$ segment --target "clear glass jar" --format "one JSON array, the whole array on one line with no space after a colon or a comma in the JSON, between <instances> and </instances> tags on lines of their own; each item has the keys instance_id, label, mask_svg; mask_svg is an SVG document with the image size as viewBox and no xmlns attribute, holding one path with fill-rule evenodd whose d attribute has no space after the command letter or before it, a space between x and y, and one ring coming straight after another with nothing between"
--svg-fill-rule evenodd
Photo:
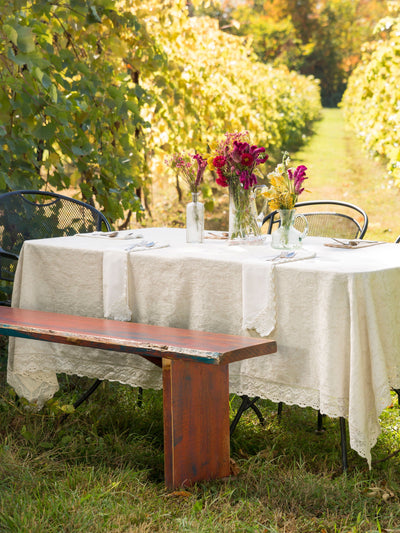
<instances>
[{"instance_id":1,"label":"clear glass jar","mask_svg":"<svg viewBox=\"0 0 400 533\"><path fill-rule=\"evenodd\" d=\"M301 214L296 214L295 209L279 209L280 221L280 227L272 233L271 247L278 249L289 250L297 249L301 247L303 238L307 235L308 227L307 219ZM301 232L294 228L295 218L302 218L304 225L304 230Z\"/></svg>"},{"instance_id":2,"label":"clear glass jar","mask_svg":"<svg viewBox=\"0 0 400 533\"><path fill-rule=\"evenodd\" d=\"M204 204L198 201L199 193L192 193L192 201L186 207L186 241L189 243L202 243L204 234Z\"/></svg>"},{"instance_id":3,"label":"clear glass jar","mask_svg":"<svg viewBox=\"0 0 400 533\"><path fill-rule=\"evenodd\" d=\"M263 239L260 228L257 221L255 198L255 192L251 189L245 190L240 184L236 184L229 187L229 241L233 244L263 244Z\"/></svg>"}]
</instances>

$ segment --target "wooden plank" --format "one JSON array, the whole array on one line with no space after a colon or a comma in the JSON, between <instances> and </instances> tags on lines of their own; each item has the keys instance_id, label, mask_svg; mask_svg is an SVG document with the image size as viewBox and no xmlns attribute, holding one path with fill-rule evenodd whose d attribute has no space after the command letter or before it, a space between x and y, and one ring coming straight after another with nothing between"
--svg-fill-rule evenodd
<instances>
[{"instance_id":1,"label":"wooden plank","mask_svg":"<svg viewBox=\"0 0 400 533\"><path fill-rule=\"evenodd\" d=\"M228 365L216 367L189 361L163 360L164 435L165 484L170 489L191 485L197 481L216 479L229 476L230 469L229 414L229 380Z\"/></svg>"},{"instance_id":2,"label":"wooden plank","mask_svg":"<svg viewBox=\"0 0 400 533\"><path fill-rule=\"evenodd\" d=\"M0 307L0 334L40 340L137 354L149 357L160 357L172 359L186 359L214 365L223 364L276 352L276 341L249 337L214 333L110 320L98 318L92 318L63 314L4 307Z\"/></svg>"}]
</instances>

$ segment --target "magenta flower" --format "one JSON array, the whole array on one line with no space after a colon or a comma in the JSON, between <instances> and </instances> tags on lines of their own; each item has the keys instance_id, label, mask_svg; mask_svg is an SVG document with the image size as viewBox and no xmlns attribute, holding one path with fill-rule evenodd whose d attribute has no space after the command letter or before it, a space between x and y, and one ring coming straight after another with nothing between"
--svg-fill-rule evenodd
<instances>
[{"instance_id":1,"label":"magenta flower","mask_svg":"<svg viewBox=\"0 0 400 533\"><path fill-rule=\"evenodd\" d=\"M200 154L195 154L195 155L191 157L197 161L198 167L196 177L194 184L195 191L197 188L200 183L203 179L204 172L206 167L207 167L207 160L203 158Z\"/></svg>"},{"instance_id":2,"label":"magenta flower","mask_svg":"<svg viewBox=\"0 0 400 533\"><path fill-rule=\"evenodd\" d=\"M302 185L305 179L309 179L306 175L307 167L303 165L299 165L294 171L294 173L292 169L288 169L288 173L289 179L294 181L294 188L295 192L298 196L300 194L304 191L304 187L302 187Z\"/></svg>"},{"instance_id":3,"label":"magenta flower","mask_svg":"<svg viewBox=\"0 0 400 533\"><path fill-rule=\"evenodd\" d=\"M257 178L255 172L255 168L259 165L266 162L268 158L265 147L249 144L249 132L245 131L243 132L226 133L224 140L220 142L212 156L212 166L217 172L217 183L223 186L237 187L249 189L257 184ZM223 176L218 171L223 169Z\"/></svg>"},{"instance_id":4,"label":"magenta flower","mask_svg":"<svg viewBox=\"0 0 400 533\"><path fill-rule=\"evenodd\" d=\"M208 163L208 161L199 154L190 154L186 152L176 153L165 159L165 163L176 171L177 175L182 177L186 182L192 193L197 193L199 185L203 179L204 173ZM195 163L196 160L197 166Z\"/></svg>"},{"instance_id":5,"label":"magenta flower","mask_svg":"<svg viewBox=\"0 0 400 533\"><path fill-rule=\"evenodd\" d=\"M247 190L257 184L257 180L256 176L252 173L250 173L246 170L243 170L240 175L239 179L241 184L242 184L244 189Z\"/></svg>"},{"instance_id":6,"label":"magenta flower","mask_svg":"<svg viewBox=\"0 0 400 533\"><path fill-rule=\"evenodd\" d=\"M256 145L252 145L250 149L250 153L255 161L256 161L256 165L258 165L266 162L267 161L269 156L267 155L263 158L259 158L258 155L266 151L264 147L257 147Z\"/></svg>"}]
</instances>

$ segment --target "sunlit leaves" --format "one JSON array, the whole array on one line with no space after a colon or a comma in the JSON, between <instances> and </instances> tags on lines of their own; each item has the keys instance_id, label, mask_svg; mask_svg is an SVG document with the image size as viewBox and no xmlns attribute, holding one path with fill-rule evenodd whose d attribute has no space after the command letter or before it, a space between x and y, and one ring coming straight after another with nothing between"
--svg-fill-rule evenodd
<instances>
[{"instance_id":1,"label":"sunlit leaves","mask_svg":"<svg viewBox=\"0 0 400 533\"><path fill-rule=\"evenodd\" d=\"M396 183L400 186L400 147L399 143L400 125L400 87L398 82L400 75L400 17L398 13L394 12L391 17L387 17L376 26L379 32L385 31L386 36L382 35L382 39L365 49L363 60L351 77L348 88L344 96L343 104L347 119L370 152L388 162L388 171Z\"/></svg>"},{"instance_id":2,"label":"sunlit leaves","mask_svg":"<svg viewBox=\"0 0 400 533\"><path fill-rule=\"evenodd\" d=\"M0 117L7 133L0 155L0 168L7 176L6 185L13 188L25 180L25 188L46 186L46 182L57 188L64 188L73 177L73 185L79 186L85 199L105 206L112 205L105 200L110 188L119 189L119 202L112 204L113 210L105 212L110 219L123 218L121 199L133 209L140 209L132 185L139 186L145 166L141 127L146 127L147 123L140 115L143 102L149 102L147 91L141 88L135 90L136 84L127 71L125 59L141 47L144 59L154 58L157 65L162 59L155 46L154 39L146 33L140 34L141 25L130 9L124 10L112 0L97 0L86 3L70 0L59 3L38 0L30 4L21 4L20 9L7 4L1 6L0 41ZM135 66L140 70L140 60Z\"/></svg>"},{"instance_id":3,"label":"sunlit leaves","mask_svg":"<svg viewBox=\"0 0 400 533\"><path fill-rule=\"evenodd\" d=\"M84 199L102 206L110 220L122 219L128 210L141 213L142 208L135 190L149 191L153 171L159 175L157 167L167 151L206 147L226 131L250 129L255 140L276 151L300 140L320 111L319 89L315 80L258 63L243 40L220 31L214 19L189 17L185 0L92 0L86 3L76 0L53 1L37 0L29 4L5 3L0 8L0 120L6 135L0 136L0 184L11 188L44 187L64 188L70 185L80 189Z\"/></svg>"}]
</instances>

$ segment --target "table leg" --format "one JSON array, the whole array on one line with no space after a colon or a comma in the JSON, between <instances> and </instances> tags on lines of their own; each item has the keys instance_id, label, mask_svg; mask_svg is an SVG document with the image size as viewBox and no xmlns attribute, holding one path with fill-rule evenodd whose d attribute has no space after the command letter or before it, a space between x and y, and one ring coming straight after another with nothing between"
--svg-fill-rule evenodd
<instances>
[{"instance_id":1,"label":"table leg","mask_svg":"<svg viewBox=\"0 0 400 533\"><path fill-rule=\"evenodd\" d=\"M164 446L165 484L170 489L192 484L197 481L215 479L229 476L230 468L229 415L229 365L218 366L187 361L163 359Z\"/></svg>"}]
</instances>

